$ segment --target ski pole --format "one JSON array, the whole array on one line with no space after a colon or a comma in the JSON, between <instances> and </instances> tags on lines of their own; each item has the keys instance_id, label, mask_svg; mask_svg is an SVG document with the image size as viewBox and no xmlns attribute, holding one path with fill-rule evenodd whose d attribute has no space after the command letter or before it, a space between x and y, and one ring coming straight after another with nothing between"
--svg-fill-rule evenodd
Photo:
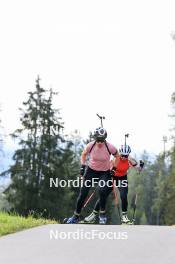
<instances>
[{"instance_id":1,"label":"ski pole","mask_svg":"<svg viewBox=\"0 0 175 264\"><path fill-rule=\"evenodd\" d=\"M135 220L135 215L137 203L137 193L136 193L133 206L133 214L132 221L134 224Z\"/></svg>"},{"instance_id":2,"label":"ski pole","mask_svg":"<svg viewBox=\"0 0 175 264\"><path fill-rule=\"evenodd\" d=\"M99 118L101 122L101 127L103 127L103 119L105 119L105 117L103 116L98 115L100 114L96 114Z\"/></svg>"},{"instance_id":3,"label":"ski pole","mask_svg":"<svg viewBox=\"0 0 175 264\"><path fill-rule=\"evenodd\" d=\"M138 196L136 192L134 201L133 206L133 214L132 221L134 224L135 220L135 215L137 204L137 200ZM139 170L138 174L139 172L139 176L140 175L143 169L143 167ZM144 165L143 164L143 166L144 166Z\"/></svg>"},{"instance_id":4,"label":"ski pole","mask_svg":"<svg viewBox=\"0 0 175 264\"><path fill-rule=\"evenodd\" d=\"M125 147L126 145L126 138L130 137L129 136L129 134L125 134Z\"/></svg>"},{"instance_id":5,"label":"ski pole","mask_svg":"<svg viewBox=\"0 0 175 264\"><path fill-rule=\"evenodd\" d=\"M89 197L88 197L83 206L84 209L90 201L94 195L96 191L97 187L96 187Z\"/></svg>"},{"instance_id":6,"label":"ski pole","mask_svg":"<svg viewBox=\"0 0 175 264\"><path fill-rule=\"evenodd\" d=\"M115 202L115 206L117 206L119 218L120 218L120 225L121 223L121 217L119 204L117 192L115 188L114 181L115 180L111 180L113 181L113 191Z\"/></svg>"},{"instance_id":7,"label":"ski pole","mask_svg":"<svg viewBox=\"0 0 175 264\"><path fill-rule=\"evenodd\" d=\"M94 195L96 191L98 186L97 186L91 194L84 203L82 209L84 209L90 201ZM68 219L69 218L65 218L63 221L63 223L66 223ZM82 222L82 221L81 220L81 222ZM80 223L80 222L79 221L79 223Z\"/></svg>"}]
</instances>

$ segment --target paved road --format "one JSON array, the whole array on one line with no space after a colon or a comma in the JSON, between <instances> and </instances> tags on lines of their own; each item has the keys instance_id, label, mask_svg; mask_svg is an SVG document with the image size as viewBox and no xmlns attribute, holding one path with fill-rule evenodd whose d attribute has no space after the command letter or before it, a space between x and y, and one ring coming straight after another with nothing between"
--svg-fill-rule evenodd
<instances>
[{"instance_id":1,"label":"paved road","mask_svg":"<svg viewBox=\"0 0 175 264\"><path fill-rule=\"evenodd\" d=\"M82 225L48 225L46 226L38 227L28 230L5 236L0 238L0 263L5 264L48 264L52 263L67 264L118 264L175 264L175 227L141 226L116 226Z\"/></svg>"}]
</instances>

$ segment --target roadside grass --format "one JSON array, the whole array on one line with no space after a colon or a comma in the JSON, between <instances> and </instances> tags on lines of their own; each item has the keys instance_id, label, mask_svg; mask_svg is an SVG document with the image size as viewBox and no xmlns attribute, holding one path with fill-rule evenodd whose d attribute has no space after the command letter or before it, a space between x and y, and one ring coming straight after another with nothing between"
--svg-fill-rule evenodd
<instances>
[{"instance_id":1,"label":"roadside grass","mask_svg":"<svg viewBox=\"0 0 175 264\"><path fill-rule=\"evenodd\" d=\"M35 218L31 215L30 215L27 217L23 217L18 215L14 213L13 214L1 211L0 212L0 236L1 236L17 232L22 230L27 229L38 226L48 224L53 224L58 223L54 220L52 220L41 218Z\"/></svg>"}]
</instances>

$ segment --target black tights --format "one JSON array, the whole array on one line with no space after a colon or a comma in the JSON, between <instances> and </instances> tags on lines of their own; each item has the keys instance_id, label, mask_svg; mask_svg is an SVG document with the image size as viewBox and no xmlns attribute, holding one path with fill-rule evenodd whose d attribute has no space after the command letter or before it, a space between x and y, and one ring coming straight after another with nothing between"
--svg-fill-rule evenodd
<instances>
[{"instance_id":1,"label":"black tights","mask_svg":"<svg viewBox=\"0 0 175 264\"><path fill-rule=\"evenodd\" d=\"M109 179L111 181L110 171L95 171L88 167L84 176L84 180L83 185L80 190L80 192L77 201L75 213L80 214L82 208L84 204L86 198L88 194L93 182L91 181L96 178L96 182L100 182L98 181L102 180L106 183ZM105 186L104 187L98 186L99 193L98 208L100 212L104 211L105 213L106 201L109 194L112 190L112 186L111 188L109 187L105 184ZM88 183L88 186L85 186L86 183Z\"/></svg>"},{"instance_id":2,"label":"black tights","mask_svg":"<svg viewBox=\"0 0 175 264\"><path fill-rule=\"evenodd\" d=\"M115 183L116 181L116 187L117 185L120 193L120 196L122 204L122 211L125 212L127 211L128 205L127 195L128 193L128 186L127 175L120 177L114 177ZM94 209L95 211L99 211L100 207L100 202L99 204L100 199L98 199L95 205ZM112 193L112 189L111 188L108 190L107 191L108 194L107 197L111 191Z\"/></svg>"}]
</instances>

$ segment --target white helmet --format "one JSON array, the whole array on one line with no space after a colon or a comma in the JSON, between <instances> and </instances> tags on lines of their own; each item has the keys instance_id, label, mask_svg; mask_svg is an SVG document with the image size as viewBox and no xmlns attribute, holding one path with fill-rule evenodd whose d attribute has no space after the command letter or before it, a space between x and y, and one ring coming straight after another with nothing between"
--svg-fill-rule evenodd
<instances>
[{"instance_id":1,"label":"white helmet","mask_svg":"<svg viewBox=\"0 0 175 264\"><path fill-rule=\"evenodd\" d=\"M121 145L121 148L119 150L120 155L127 155L127 156L131 153L131 149L129 145Z\"/></svg>"},{"instance_id":2,"label":"white helmet","mask_svg":"<svg viewBox=\"0 0 175 264\"><path fill-rule=\"evenodd\" d=\"M96 141L97 140L98 142L98 140L102 140L102 141L106 139L107 137L107 132L104 128L100 127L96 129L94 133L94 137Z\"/></svg>"}]
</instances>

